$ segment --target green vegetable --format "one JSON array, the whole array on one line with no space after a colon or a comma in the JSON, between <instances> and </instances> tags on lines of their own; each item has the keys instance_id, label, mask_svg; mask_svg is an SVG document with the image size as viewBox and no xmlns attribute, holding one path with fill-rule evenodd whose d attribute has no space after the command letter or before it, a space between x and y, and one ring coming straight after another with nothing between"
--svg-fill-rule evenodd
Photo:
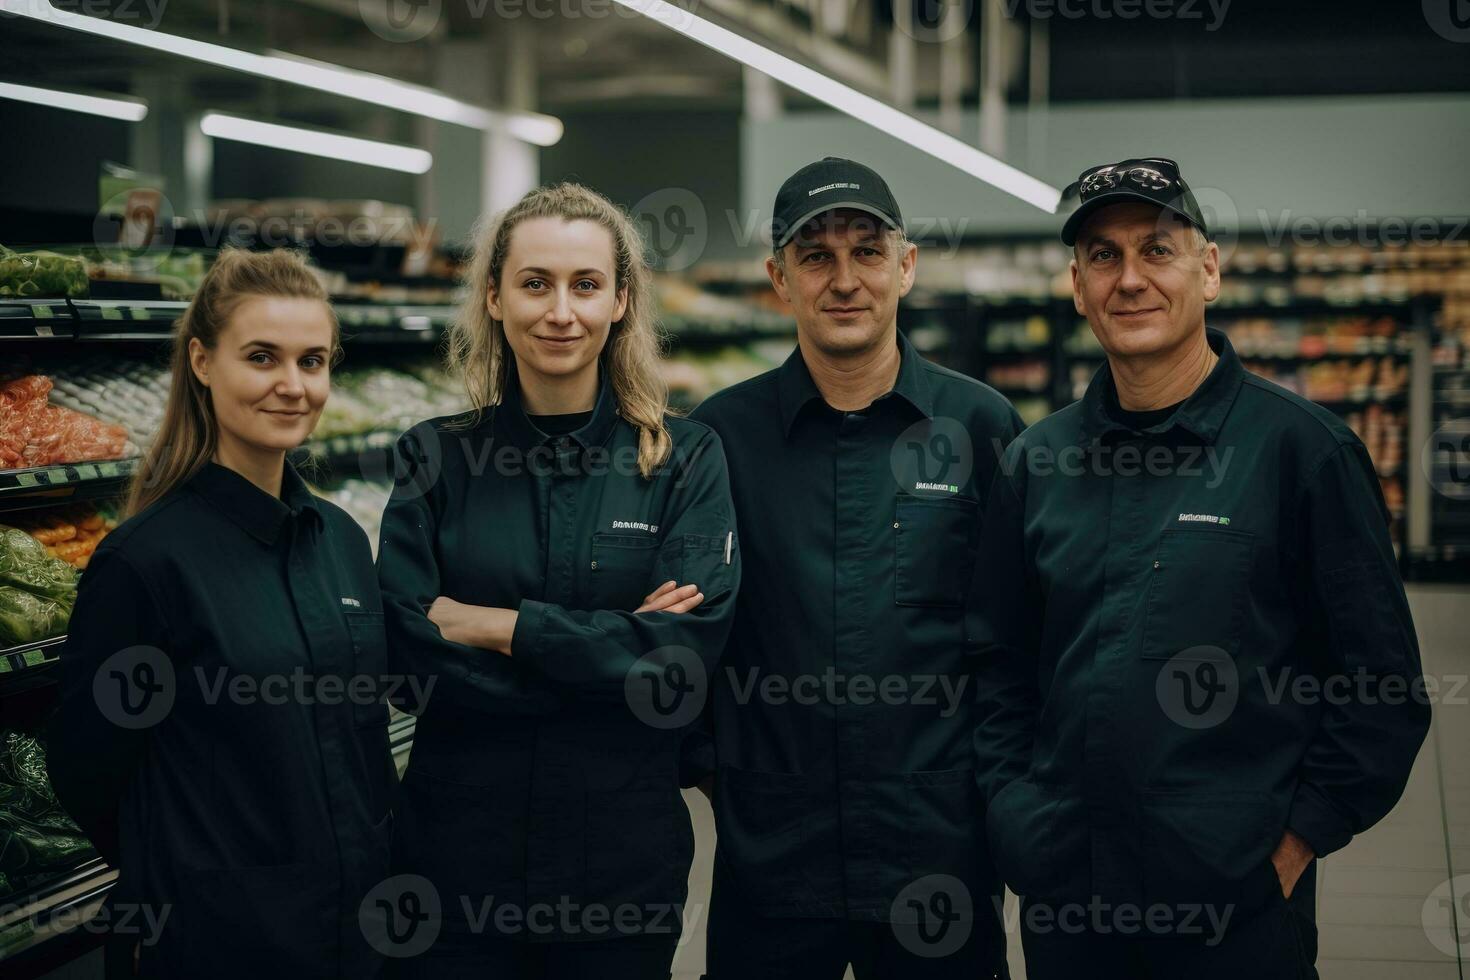
<instances>
[{"instance_id":1,"label":"green vegetable","mask_svg":"<svg viewBox=\"0 0 1470 980\"><path fill-rule=\"evenodd\" d=\"M76 569L66 562L50 556L39 542L29 534L18 529L0 525L0 586L12 586L45 598L70 601L75 597L78 576Z\"/></svg>"},{"instance_id":2,"label":"green vegetable","mask_svg":"<svg viewBox=\"0 0 1470 980\"><path fill-rule=\"evenodd\" d=\"M52 638L65 632L74 600L44 598L12 586L0 586L0 647L14 646Z\"/></svg>"},{"instance_id":3,"label":"green vegetable","mask_svg":"<svg viewBox=\"0 0 1470 980\"><path fill-rule=\"evenodd\" d=\"M44 750L37 738L16 732L0 733L0 896L10 895L9 888L19 888L39 881L45 876L68 868L94 852L92 846L57 801L46 774Z\"/></svg>"},{"instance_id":4,"label":"green vegetable","mask_svg":"<svg viewBox=\"0 0 1470 980\"><path fill-rule=\"evenodd\" d=\"M17 252L0 245L0 297L85 297L89 290L85 263L80 258L47 251Z\"/></svg>"}]
</instances>

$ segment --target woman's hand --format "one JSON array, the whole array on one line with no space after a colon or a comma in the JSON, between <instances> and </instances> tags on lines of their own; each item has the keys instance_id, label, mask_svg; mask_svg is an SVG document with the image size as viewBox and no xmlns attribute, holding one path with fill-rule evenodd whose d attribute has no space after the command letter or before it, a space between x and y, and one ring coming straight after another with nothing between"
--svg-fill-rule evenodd
<instances>
[{"instance_id":1,"label":"woman's hand","mask_svg":"<svg viewBox=\"0 0 1470 980\"><path fill-rule=\"evenodd\" d=\"M428 610L426 615L439 629L442 636L448 641L508 654L518 615L516 610L465 604L444 596L438 596Z\"/></svg>"},{"instance_id":2,"label":"woman's hand","mask_svg":"<svg viewBox=\"0 0 1470 980\"><path fill-rule=\"evenodd\" d=\"M704 597L696 584L679 585L673 580L668 580L645 598L644 603L636 609L634 613L642 613L660 611L675 613L683 613L692 610L702 602Z\"/></svg>"}]
</instances>

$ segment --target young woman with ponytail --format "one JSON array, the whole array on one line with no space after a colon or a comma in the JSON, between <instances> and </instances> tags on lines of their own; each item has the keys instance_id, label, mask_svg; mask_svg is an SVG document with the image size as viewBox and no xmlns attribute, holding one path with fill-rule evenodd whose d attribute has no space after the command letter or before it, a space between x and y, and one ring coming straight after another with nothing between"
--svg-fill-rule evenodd
<instances>
[{"instance_id":1,"label":"young woman with ponytail","mask_svg":"<svg viewBox=\"0 0 1470 980\"><path fill-rule=\"evenodd\" d=\"M225 250L175 328L171 386L163 427L136 471L125 521L102 542L82 578L62 659L62 694L49 739L49 771L59 799L120 876L108 897L112 976L354 978L375 976L379 964L359 915L364 896L386 876L393 767L387 741L387 710L373 689L386 668L383 621L368 539L347 513L312 495L285 456L311 434L329 394L331 366L340 354L336 321L324 290L304 261L292 253Z\"/></svg>"},{"instance_id":2,"label":"young woman with ponytail","mask_svg":"<svg viewBox=\"0 0 1470 980\"><path fill-rule=\"evenodd\" d=\"M670 975L694 843L678 770L681 733L696 720L732 619L740 561L723 452L716 434L702 424L669 415L659 366L650 278L638 233L625 213L599 194L576 184L534 190L496 220L482 223L467 278L468 299L451 333L450 364L464 380L472 411L416 425L397 444L399 481L384 515L378 561L391 659L433 693L420 708L414 747L399 799L393 871L409 877L401 909L437 909L431 944L409 930L395 968L402 977L651 979Z\"/></svg>"}]
</instances>

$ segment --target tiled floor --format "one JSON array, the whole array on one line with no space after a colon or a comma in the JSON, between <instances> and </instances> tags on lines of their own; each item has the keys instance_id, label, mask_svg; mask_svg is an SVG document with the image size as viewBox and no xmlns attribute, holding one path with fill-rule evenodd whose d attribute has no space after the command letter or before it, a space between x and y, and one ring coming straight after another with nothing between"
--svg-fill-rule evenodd
<instances>
[{"instance_id":1,"label":"tiled floor","mask_svg":"<svg viewBox=\"0 0 1470 980\"><path fill-rule=\"evenodd\" d=\"M1426 673L1442 683L1431 734L1416 763L1402 801L1381 824L1320 864L1318 914L1321 937L1319 968L1322 980L1467 980L1470 976L1459 956L1470 958L1470 681L1470 590L1415 586L1410 595ZM702 974L705 958L704 934L714 837L711 811L702 794L686 793L697 832L698 848L691 876L686 939L674 963L675 980L694 980ZM1012 935L1011 962L1014 978L1024 980L1024 965L1017 936Z\"/></svg>"}]
</instances>

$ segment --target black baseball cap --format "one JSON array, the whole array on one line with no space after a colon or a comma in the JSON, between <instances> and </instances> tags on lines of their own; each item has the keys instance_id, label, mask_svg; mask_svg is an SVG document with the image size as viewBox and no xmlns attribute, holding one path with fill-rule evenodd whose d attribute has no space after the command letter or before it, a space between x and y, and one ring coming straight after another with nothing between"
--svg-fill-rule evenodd
<instances>
[{"instance_id":1,"label":"black baseball cap","mask_svg":"<svg viewBox=\"0 0 1470 980\"><path fill-rule=\"evenodd\" d=\"M1087 168L1064 192L1063 200L1079 200L1078 205L1066 220L1061 233L1063 244L1075 246L1077 233L1086 219L1100 208L1125 201L1138 200L1154 204L1177 215L1208 235L1203 215L1192 192L1180 174L1176 161L1163 158L1139 158Z\"/></svg>"},{"instance_id":2,"label":"black baseball cap","mask_svg":"<svg viewBox=\"0 0 1470 980\"><path fill-rule=\"evenodd\" d=\"M772 242L778 249L787 244L808 221L820 214L838 208L857 209L873 215L892 228L903 232L902 217L897 203L886 183L875 171L855 161L829 156L803 167L788 178L777 192L772 220Z\"/></svg>"}]
</instances>

